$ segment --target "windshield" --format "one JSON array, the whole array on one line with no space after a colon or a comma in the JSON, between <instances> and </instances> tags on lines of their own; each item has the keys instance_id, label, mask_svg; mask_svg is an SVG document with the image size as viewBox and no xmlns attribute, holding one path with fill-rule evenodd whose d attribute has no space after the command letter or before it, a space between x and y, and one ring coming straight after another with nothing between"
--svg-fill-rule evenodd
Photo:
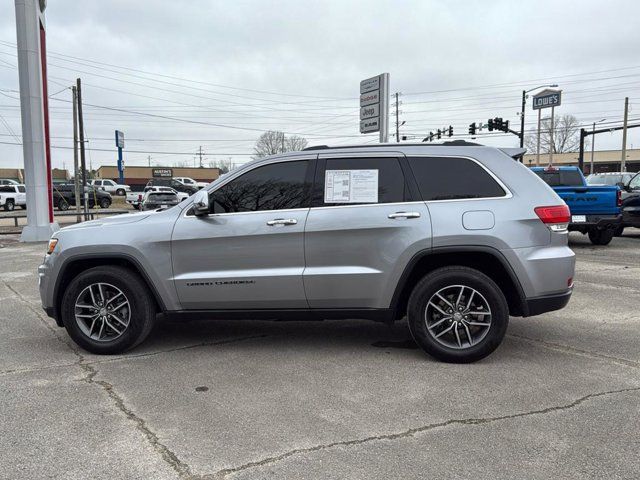
<instances>
[{"instance_id":1,"label":"windshield","mask_svg":"<svg viewBox=\"0 0 640 480\"><path fill-rule=\"evenodd\" d=\"M542 170L534 172L550 186L584 186L581 174L576 170L563 170L547 171Z\"/></svg>"}]
</instances>

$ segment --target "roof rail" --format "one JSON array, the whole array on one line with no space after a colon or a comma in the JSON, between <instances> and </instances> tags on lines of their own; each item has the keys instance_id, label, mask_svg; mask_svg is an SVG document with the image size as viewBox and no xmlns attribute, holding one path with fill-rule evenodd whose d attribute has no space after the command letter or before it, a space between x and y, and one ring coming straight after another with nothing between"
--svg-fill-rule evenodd
<instances>
[{"instance_id":1,"label":"roof rail","mask_svg":"<svg viewBox=\"0 0 640 480\"><path fill-rule=\"evenodd\" d=\"M319 145L315 146L306 147L301 151L318 150L328 149L332 147L330 147L327 145Z\"/></svg>"}]
</instances>

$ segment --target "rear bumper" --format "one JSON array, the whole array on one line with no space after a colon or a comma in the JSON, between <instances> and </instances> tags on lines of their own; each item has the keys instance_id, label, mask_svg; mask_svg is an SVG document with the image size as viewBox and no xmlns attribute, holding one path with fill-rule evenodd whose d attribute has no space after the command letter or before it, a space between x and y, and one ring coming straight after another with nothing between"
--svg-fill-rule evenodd
<instances>
[{"instance_id":1,"label":"rear bumper","mask_svg":"<svg viewBox=\"0 0 640 480\"><path fill-rule=\"evenodd\" d=\"M582 232L593 229L603 230L616 228L622 223L622 214L618 214L614 215L586 215L586 221L577 223L573 222L569 224L569 231L582 231Z\"/></svg>"},{"instance_id":2,"label":"rear bumper","mask_svg":"<svg viewBox=\"0 0 640 480\"><path fill-rule=\"evenodd\" d=\"M572 294L572 287L565 292L558 294L549 295L526 299L526 303L528 316L532 316L539 315L543 313L558 310L564 308L568 303Z\"/></svg>"}]
</instances>

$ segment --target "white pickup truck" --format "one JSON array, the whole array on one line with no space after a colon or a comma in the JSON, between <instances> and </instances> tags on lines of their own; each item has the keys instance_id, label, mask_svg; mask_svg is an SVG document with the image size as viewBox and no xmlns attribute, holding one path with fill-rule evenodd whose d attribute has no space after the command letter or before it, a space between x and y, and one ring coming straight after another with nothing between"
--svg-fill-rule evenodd
<instances>
[{"instance_id":1,"label":"white pickup truck","mask_svg":"<svg viewBox=\"0 0 640 480\"><path fill-rule=\"evenodd\" d=\"M15 185L0 185L0 208L4 208L5 211L13 211L17 205L24 209L26 208L26 191L25 186L21 184Z\"/></svg>"},{"instance_id":2,"label":"white pickup truck","mask_svg":"<svg viewBox=\"0 0 640 480\"><path fill-rule=\"evenodd\" d=\"M119 184L114 181L110 179L94 179L87 182L93 186L97 189L105 191L113 195L123 196L132 190L129 185Z\"/></svg>"}]
</instances>

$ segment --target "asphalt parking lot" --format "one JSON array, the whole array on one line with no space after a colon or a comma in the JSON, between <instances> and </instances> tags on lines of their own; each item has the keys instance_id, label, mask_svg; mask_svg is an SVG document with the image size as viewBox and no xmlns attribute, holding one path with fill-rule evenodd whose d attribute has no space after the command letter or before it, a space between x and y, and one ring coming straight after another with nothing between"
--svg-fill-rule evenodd
<instances>
[{"instance_id":1,"label":"asphalt parking lot","mask_svg":"<svg viewBox=\"0 0 640 480\"><path fill-rule=\"evenodd\" d=\"M578 257L574 296L566 309L529 319L512 319L504 344L489 358L472 365L443 364L428 358L413 346L404 323L389 326L363 321L290 322L224 321L161 325L143 346L121 357L99 357L80 351L40 308L36 270L46 246L18 244L11 236L0 237L0 478L130 479L139 478L319 479L462 478L486 479L639 478L640 462L640 230L630 229L606 247L595 247L581 234L571 234L571 245Z\"/></svg>"}]
</instances>

